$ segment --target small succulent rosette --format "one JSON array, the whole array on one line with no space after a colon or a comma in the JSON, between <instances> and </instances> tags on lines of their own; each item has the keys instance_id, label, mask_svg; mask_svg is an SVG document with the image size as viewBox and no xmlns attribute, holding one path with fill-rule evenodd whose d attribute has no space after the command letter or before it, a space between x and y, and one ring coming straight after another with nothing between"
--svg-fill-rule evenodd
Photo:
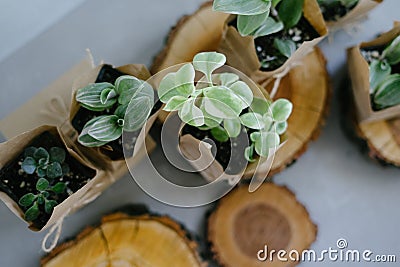
<instances>
[{"instance_id":1,"label":"small succulent rosette","mask_svg":"<svg viewBox=\"0 0 400 267\"><path fill-rule=\"evenodd\" d=\"M29 224L30 229L36 231L42 231L62 220L67 215L85 205L98 195L97 185L104 183L108 178L107 174L92 167L75 152L68 148L59 130L52 126L42 126L19 135L0 145L0 198L14 214Z\"/></svg>"},{"instance_id":2,"label":"small succulent rosette","mask_svg":"<svg viewBox=\"0 0 400 267\"><path fill-rule=\"evenodd\" d=\"M358 121L361 123L385 120L400 116L400 22L395 22L393 29L368 42L364 42L358 45L348 49L348 65L352 88Z\"/></svg>"},{"instance_id":3,"label":"small succulent rosette","mask_svg":"<svg viewBox=\"0 0 400 267\"><path fill-rule=\"evenodd\" d=\"M279 79L284 76L294 67L301 64L302 59L313 50L316 45L327 36L328 30L316 0L292 0L270 1L246 1L214 0L213 10L233 14L227 19L222 39L217 51L226 55L228 65L238 69L264 87L275 78Z\"/></svg>"},{"instance_id":4,"label":"small succulent rosette","mask_svg":"<svg viewBox=\"0 0 400 267\"><path fill-rule=\"evenodd\" d=\"M155 92L151 85L145 81L151 76L147 69L142 65L128 65L116 68L109 65L101 65L76 80L74 85L72 102L70 112L69 127L66 134L74 139L74 145L89 160L104 168L108 168L110 164L128 158L135 157L145 142L136 143L142 130L146 135L157 116L159 106L155 102Z\"/></svg>"},{"instance_id":5,"label":"small succulent rosette","mask_svg":"<svg viewBox=\"0 0 400 267\"><path fill-rule=\"evenodd\" d=\"M341 29L354 28L356 25L358 23L366 17L369 11L370 11L380 4L384 0L317 0L329 30L333 32L337 31Z\"/></svg>"},{"instance_id":6,"label":"small succulent rosette","mask_svg":"<svg viewBox=\"0 0 400 267\"><path fill-rule=\"evenodd\" d=\"M266 178L270 169L275 152L283 145L285 133L288 126L287 121L292 111L292 103L284 98L271 101L265 91L247 77L238 71L225 65L226 57L222 54L214 52L204 52L196 55L191 63L180 65L176 72L170 72L161 79L157 90L160 101L166 104L163 108L164 111L171 112L171 117L165 121L164 126L168 129L178 129L175 135L179 135L179 147L181 153L198 172L209 182L220 180L227 180L232 183L237 183L246 173L249 177L260 176ZM258 169L251 166L253 171L249 173L246 168L251 165L257 165ZM168 124L172 122L174 126L170 128Z\"/></svg>"}]
</instances>

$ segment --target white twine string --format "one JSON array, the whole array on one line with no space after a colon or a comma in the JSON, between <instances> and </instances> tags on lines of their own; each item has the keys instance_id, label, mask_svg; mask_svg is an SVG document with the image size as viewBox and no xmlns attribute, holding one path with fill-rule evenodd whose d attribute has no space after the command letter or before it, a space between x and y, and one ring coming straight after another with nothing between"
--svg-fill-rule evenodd
<instances>
[{"instance_id":1,"label":"white twine string","mask_svg":"<svg viewBox=\"0 0 400 267\"><path fill-rule=\"evenodd\" d=\"M79 202L75 203L72 207L68 208L51 228L45 236L42 242L42 250L47 253L51 252L57 245L58 242L61 235L63 223L66 216L68 216L70 212L76 209L78 209L90 203L100 196L101 192L98 192L92 196L91 197L89 192L86 196L82 197ZM47 247L47 244L49 239L55 232L55 235L49 247ZM103 183L99 183L97 187L104 186L104 181Z\"/></svg>"}]
</instances>

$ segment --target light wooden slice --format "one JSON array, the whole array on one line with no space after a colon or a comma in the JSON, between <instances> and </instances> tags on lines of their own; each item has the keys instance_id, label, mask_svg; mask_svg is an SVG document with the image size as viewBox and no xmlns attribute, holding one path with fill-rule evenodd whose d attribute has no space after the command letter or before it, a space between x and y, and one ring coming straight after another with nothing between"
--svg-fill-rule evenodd
<instances>
[{"instance_id":1,"label":"light wooden slice","mask_svg":"<svg viewBox=\"0 0 400 267\"><path fill-rule=\"evenodd\" d=\"M204 266L197 252L197 244L193 241L189 240L185 232L180 225L168 217L160 217L147 215L135 216L131 216L120 213L106 216L99 227L86 230L75 240L62 245L56 249L49 255L42 260L42 267L61 267L65 266L86 267L171 267Z\"/></svg>"},{"instance_id":2,"label":"light wooden slice","mask_svg":"<svg viewBox=\"0 0 400 267\"><path fill-rule=\"evenodd\" d=\"M286 188L269 183L263 185L253 193L248 193L248 186L242 186L236 189L220 201L217 208L211 215L208 222L208 237L214 257L221 266L230 267L294 266L299 263L295 261L282 262L275 257L273 262L267 261L260 261L257 256L259 251L268 247L268 251L275 250L275 251L284 250L288 252L295 250L301 254L303 250L308 249L316 237L317 228L310 219L307 211L296 199L293 193ZM261 257L266 256L261 253Z\"/></svg>"},{"instance_id":3,"label":"light wooden slice","mask_svg":"<svg viewBox=\"0 0 400 267\"><path fill-rule=\"evenodd\" d=\"M277 152L270 175L280 172L297 159L306 151L308 143L318 137L322 125L329 105L328 104L331 94L331 88L328 75L326 68L326 61L321 51L317 48L301 62L302 65L292 70L287 76L282 79L277 96L274 98L284 97L290 99L294 105L293 113L289 120L288 137L288 142ZM151 69L153 74L173 65L185 62L190 62L197 53L207 51L216 51L220 42L224 24L228 16L227 14L212 11L212 3L209 2L202 5L198 11L190 16L186 16L179 21L170 34L165 48L156 58ZM254 165L250 165L245 174L246 177L251 177L255 167ZM274 82L272 81L266 87L267 92L271 90ZM160 118L162 122L165 119L166 113L161 113Z\"/></svg>"}]
</instances>

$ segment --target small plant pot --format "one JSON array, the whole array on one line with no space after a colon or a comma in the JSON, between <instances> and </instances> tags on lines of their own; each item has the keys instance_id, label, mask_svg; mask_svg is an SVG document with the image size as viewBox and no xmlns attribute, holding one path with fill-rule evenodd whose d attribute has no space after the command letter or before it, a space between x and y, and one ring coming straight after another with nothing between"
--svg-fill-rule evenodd
<instances>
[{"instance_id":1,"label":"small plant pot","mask_svg":"<svg viewBox=\"0 0 400 267\"><path fill-rule=\"evenodd\" d=\"M314 47L327 36L328 31L316 0L305 0L303 8L303 16L297 26L292 29L288 29L274 34L257 38L250 36L243 37L237 30L235 26L236 15L230 16L225 23L224 30L221 41L217 50L227 56L227 64L241 71L258 83L262 85L269 81L277 75L284 73L299 64L306 55L313 51ZM298 47L296 51L288 58L280 54L274 47L274 41L276 38L296 40ZM261 62L265 57L276 57L276 61L271 61L270 66L266 68L262 67ZM296 35L296 32L301 34Z\"/></svg>"},{"instance_id":2,"label":"small plant pot","mask_svg":"<svg viewBox=\"0 0 400 267\"><path fill-rule=\"evenodd\" d=\"M392 165L400 167L400 105L395 106L377 111L373 109L370 93L369 65L365 57L361 54L361 50L368 51L380 51L395 38L400 35L400 25L397 21L392 30L382 34L377 38L369 42L362 43L352 48L348 49L348 55L349 77L351 81L350 96L352 102L348 104L352 108L348 108L344 115L345 120L349 122L347 128L353 132L357 138L362 141L363 149L370 157L385 165ZM392 71L399 74L399 66L393 66Z\"/></svg>"},{"instance_id":3,"label":"small plant pot","mask_svg":"<svg viewBox=\"0 0 400 267\"><path fill-rule=\"evenodd\" d=\"M297 261L290 260L284 263L276 258L276 254L271 262L269 257L272 250L277 251L284 250L288 253L294 249L301 255L302 251L308 249L315 240L317 233L317 227L311 220L307 211L303 205L298 202L294 194L286 188L269 183L265 183L255 192L249 194L247 186L243 185L235 189L220 201L208 219L208 228L207 232L210 249L219 265L228 267L233 266L294 266L300 263L301 259Z\"/></svg>"},{"instance_id":4,"label":"small plant pot","mask_svg":"<svg viewBox=\"0 0 400 267\"><path fill-rule=\"evenodd\" d=\"M168 266L182 267L193 266L204 267L205 263L201 260L197 251L197 246L196 242L191 240L186 232L179 224L169 217L152 215L148 213L139 215L131 215L119 212L103 217L101 224L95 227L88 227L73 240L61 245L48 255L43 258L41 262L41 267L82 266L143 266L143 261L149 266L170 267Z\"/></svg>"},{"instance_id":5,"label":"small plant pot","mask_svg":"<svg viewBox=\"0 0 400 267\"><path fill-rule=\"evenodd\" d=\"M282 79L274 99L283 98L289 99L293 104L293 111L288 121L287 141L275 155L270 175L278 173L295 161L307 150L308 143L317 138L328 109L331 92L331 87L327 71L325 58L319 49L315 49L301 60L301 66L294 68ZM179 63L190 62L197 53L207 51L213 51L218 48L224 32L225 23L229 16L228 14L212 11L212 2L204 3L194 14L182 18L170 33L165 48L154 60L151 70L153 74ZM251 177L255 170L254 165L250 164L246 169L245 177ZM160 122L164 122L168 113L163 111L159 115ZM273 82L264 87L267 93L272 90ZM196 144L192 144L194 153L199 149ZM216 166L218 174L221 170L221 166ZM190 138L190 140L196 139L198 143L198 138ZM254 49L254 43L251 44ZM185 143L193 143L189 141Z\"/></svg>"},{"instance_id":6,"label":"small plant pot","mask_svg":"<svg viewBox=\"0 0 400 267\"><path fill-rule=\"evenodd\" d=\"M54 183L59 182L63 182L67 184L67 189L62 194L49 196L58 203L51 213L46 213L41 205L39 216L34 221L27 221L31 230L38 231L46 229L67 214L72 212L76 209L83 206L82 200L97 193L95 185L101 183L107 178L107 174L102 171L98 171L91 166L81 158L72 150L68 148L60 132L54 127L46 126L42 126L11 139L4 143L0 144L0 198L10 209L15 214L24 221L25 219L24 214L29 207L24 207L19 204L20 198L28 193L36 193L36 183L38 179L36 173L30 175L21 171L21 160L23 159L24 151L27 147L42 147L47 150L53 147L58 147L62 148L67 152L65 160L70 169L69 173L59 178L55 178Z\"/></svg>"},{"instance_id":7,"label":"small plant pot","mask_svg":"<svg viewBox=\"0 0 400 267\"><path fill-rule=\"evenodd\" d=\"M127 157L129 158L134 157L141 148L143 144L136 145L136 141L141 131L145 131L146 136L157 116L158 110L161 106L158 102L154 106L145 128L134 132L124 132L120 138L97 148L91 148L85 147L79 143L77 139L82 130L87 122L95 117L102 115L112 115L116 107L114 107L102 112L96 112L83 108L75 99L77 90L86 86L92 83L108 82L114 84L117 78L124 75L130 75L138 78L142 80L146 80L150 78L150 74L146 68L142 65L128 65L116 68L109 65L101 65L76 80L74 85L72 102L70 110L70 116L69 123L63 129L66 135L74 139L73 143L77 150L81 151L84 156L101 168L110 168L110 162L120 161ZM125 142L128 138L130 142Z\"/></svg>"},{"instance_id":8,"label":"small plant pot","mask_svg":"<svg viewBox=\"0 0 400 267\"><path fill-rule=\"evenodd\" d=\"M340 1L335 2L329 6L320 5L321 10L327 25L330 31L336 31L358 22L364 18L365 18L369 11L370 11L384 0L359 0L355 6L350 7L346 7L341 4Z\"/></svg>"}]
</instances>

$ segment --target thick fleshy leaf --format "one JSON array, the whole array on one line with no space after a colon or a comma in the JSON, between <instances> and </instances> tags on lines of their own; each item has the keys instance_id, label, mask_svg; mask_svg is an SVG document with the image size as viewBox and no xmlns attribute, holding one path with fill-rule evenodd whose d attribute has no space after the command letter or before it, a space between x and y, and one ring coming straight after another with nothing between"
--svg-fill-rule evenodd
<instances>
[{"instance_id":1,"label":"thick fleshy leaf","mask_svg":"<svg viewBox=\"0 0 400 267\"><path fill-rule=\"evenodd\" d=\"M222 123L223 119L213 116L206 111L205 108L204 104L203 103L200 107L200 108L203 113L204 119L204 123L207 128L210 129L214 128L218 126Z\"/></svg>"},{"instance_id":2,"label":"thick fleshy leaf","mask_svg":"<svg viewBox=\"0 0 400 267\"><path fill-rule=\"evenodd\" d=\"M50 184L48 180L44 178L40 178L37 182L36 185L36 189L39 191L44 191L48 188Z\"/></svg>"},{"instance_id":3,"label":"thick fleshy leaf","mask_svg":"<svg viewBox=\"0 0 400 267\"><path fill-rule=\"evenodd\" d=\"M104 145L108 143L107 141L100 141L90 136L88 133L93 124L99 120L105 117L107 117L107 115L103 115L92 119L86 123L81 133L78 138L78 142L84 146L89 147L99 147Z\"/></svg>"},{"instance_id":4,"label":"thick fleshy leaf","mask_svg":"<svg viewBox=\"0 0 400 267\"><path fill-rule=\"evenodd\" d=\"M49 149L50 161L52 162L56 162L60 163L60 164L64 162L66 157L66 153L64 149L57 147L53 147Z\"/></svg>"},{"instance_id":5,"label":"thick fleshy leaf","mask_svg":"<svg viewBox=\"0 0 400 267\"><path fill-rule=\"evenodd\" d=\"M218 85L229 87L236 82L239 81L239 76L233 73L222 73L220 74L216 74L212 75L213 82L214 82Z\"/></svg>"},{"instance_id":6,"label":"thick fleshy leaf","mask_svg":"<svg viewBox=\"0 0 400 267\"><path fill-rule=\"evenodd\" d=\"M103 103L102 104L101 97L103 91L109 92L110 89L114 89L113 85L109 83L94 83L96 84L91 84L86 87L82 88L78 90L76 96L76 100L80 103L86 108L93 111L102 111L112 106L117 102L116 98L112 98Z\"/></svg>"},{"instance_id":7,"label":"thick fleshy leaf","mask_svg":"<svg viewBox=\"0 0 400 267\"><path fill-rule=\"evenodd\" d=\"M303 10L304 0L282 0L279 6L279 7L278 11L280 20L282 21L285 26L286 30L287 29L294 27L300 20L302 16L303 12Z\"/></svg>"},{"instance_id":8,"label":"thick fleshy leaf","mask_svg":"<svg viewBox=\"0 0 400 267\"><path fill-rule=\"evenodd\" d=\"M39 161L41 159L47 159L48 161L49 157L49 154L46 149L45 149L41 147L39 147L35 152L33 156L35 160Z\"/></svg>"},{"instance_id":9,"label":"thick fleshy leaf","mask_svg":"<svg viewBox=\"0 0 400 267\"><path fill-rule=\"evenodd\" d=\"M276 7L281 1L282 0L272 0L272 7Z\"/></svg>"},{"instance_id":10,"label":"thick fleshy leaf","mask_svg":"<svg viewBox=\"0 0 400 267\"><path fill-rule=\"evenodd\" d=\"M229 87L229 89L233 91L238 98L242 101L242 109L246 108L250 106L253 100L253 94L250 88L246 83L242 81L237 81L239 82L236 82Z\"/></svg>"},{"instance_id":11,"label":"thick fleshy leaf","mask_svg":"<svg viewBox=\"0 0 400 267\"><path fill-rule=\"evenodd\" d=\"M248 15L255 15L267 12L270 10L271 4L271 0L214 0L213 6L213 10L216 11L233 14Z\"/></svg>"},{"instance_id":12,"label":"thick fleshy leaf","mask_svg":"<svg viewBox=\"0 0 400 267\"><path fill-rule=\"evenodd\" d=\"M281 135L285 133L288 127L288 123L286 121L284 122L283 122L276 124L276 133L279 135Z\"/></svg>"},{"instance_id":13,"label":"thick fleshy leaf","mask_svg":"<svg viewBox=\"0 0 400 267\"><path fill-rule=\"evenodd\" d=\"M110 142L115 140L119 138L122 134L122 128L118 123L119 118L115 115L109 115L103 117L99 119L94 123L93 124L88 131L88 135L89 135L95 139L101 141L106 142L104 141Z\"/></svg>"},{"instance_id":14,"label":"thick fleshy leaf","mask_svg":"<svg viewBox=\"0 0 400 267\"><path fill-rule=\"evenodd\" d=\"M183 104L189 99L181 96L174 96L176 97L172 97L167 103L163 109L163 110L171 112L171 111L175 111L181 109L183 105Z\"/></svg>"},{"instance_id":15,"label":"thick fleshy leaf","mask_svg":"<svg viewBox=\"0 0 400 267\"><path fill-rule=\"evenodd\" d=\"M24 151L24 155L25 159L27 157L33 157L35 152L36 152L37 148L35 147L29 147L25 149Z\"/></svg>"},{"instance_id":16,"label":"thick fleshy leaf","mask_svg":"<svg viewBox=\"0 0 400 267\"><path fill-rule=\"evenodd\" d=\"M293 105L289 100L285 99L278 99L271 104L271 109L273 117L274 120L278 122L282 122L286 121L289 117L292 111L293 107Z\"/></svg>"},{"instance_id":17,"label":"thick fleshy leaf","mask_svg":"<svg viewBox=\"0 0 400 267\"><path fill-rule=\"evenodd\" d=\"M242 106L243 102L234 92L223 87L214 86L204 89L204 93L205 97L203 101L206 111L213 116L224 119L232 119L237 118L240 114L242 110Z\"/></svg>"},{"instance_id":18,"label":"thick fleshy leaf","mask_svg":"<svg viewBox=\"0 0 400 267\"><path fill-rule=\"evenodd\" d=\"M41 166L37 168L36 171L37 175L40 177L45 177L47 174L47 169L45 167L41 167Z\"/></svg>"},{"instance_id":19,"label":"thick fleshy leaf","mask_svg":"<svg viewBox=\"0 0 400 267\"><path fill-rule=\"evenodd\" d=\"M129 104L132 99L142 97L147 97L150 99L154 99L154 90L150 84L144 81L137 79L137 84L135 81L135 85L138 87L133 87L122 91L118 99L118 101L121 105L125 105Z\"/></svg>"},{"instance_id":20,"label":"thick fleshy leaf","mask_svg":"<svg viewBox=\"0 0 400 267\"><path fill-rule=\"evenodd\" d=\"M370 72L370 85L372 93L376 92L376 90L381 83L390 75L391 71L391 66L385 61L373 60L375 61L372 61L369 68Z\"/></svg>"},{"instance_id":21,"label":"thick fleshy leaf","mask_svg":"<svg viewBox=\"0 0 400 267\"><path fill-rule=\"evenodd\" d=\"M249 162L255 162L255 159L253 158L254 152L254 144L252 144L252 145L246 148L244 153L245 159Z\"/></svg>"},{"instance_id":22,"label":"thick fleshy leaf","mask_svg":"<svg viewBox=\"0 0 400 267\"><path fill-rule=\"evenodd\" d=\"M269 153L269 149L274 148L278 146L280 142L280 138L278 134L273 132L261 132L260 138L258 138L255 142L255 150L257 154L263 157L268 157Z\"/></svg>"},{"instance_id":23,"label":"thick fleshy leaf","mask_svg":"<svg viewBox=\"0 0 400 267\"><path fill-rule=\"evenodd\" d=\"M220 126L214 127L216 128L211 129L211 133L212 135L215 139L216 140L223 143L223 142L227 142L229 140L229 136L225 129Z\"/></svg>"},{"instance_id":24,"label":"thick fleshy leaf","mask_svg":"<svg viewBox=\"0 0 400 267\"><path fill-rule=\"evenodd\" d=\"M115 111L114 114L115 115L122 119L125 117L126 111L129 105L130 104L126 104L122 105L119 105Z\"/></svg>"},{"instance_id":25,"label":"thick fleshy leaf","mask_svg":"<svg viewBox=\"0 0 400 267\"><path fill-rule=\"evenodd\" d=\"M142 85L143 81L133 76L128 75L124 75L119 77L118 77L116 81L115 82L115 91L116 91L118 95L120 95L124 92L129 91L133 89L137 89L136 90Z\"/></svg>"},{"instance_id":26,"label":"thick fleshy leaf","mask_svg":"<svg viewBox=\"0 0 400 267\"><path fill-rule=\"evenodd\" d=\"M25 213L25 220L29 222L37 219L40 213L38 204L35 202L32 207L28 209Z\"/></svg>"},{"instance_id":27,"label":"thick fleshy leaf","mask_svg":"<svg viewBox=\"0 0 400 267\"><path fill-rule=\"evenodd\" d=\"M276 22L273 18L269 17L264 21L264 22L252 35L256 38L269 35L275 33L276 33L284 29L284 26L282 22Z\"/></svg>"},{"instance_id":28,"label":"thick fleshy leaf","mask_svg":"<svg viewBox=\"0 0 400 267\"><path fill-rule=\"evenodd\" d=\"M380 84L374 97L374 102L377 106L377 107L381 109L393 106L400 104L400 74L393 74L391 75L390 75Z\"/></svg>"},{"instance_id":29,"label":"thick fleshy leaf","mask_svg":"<svg viewBox=\"0 0 400 267\"><path fill-rule=\"evenodd\" d=\"M178 112L178 114L182 121L190 125L198 127L204 125L204 117L203 113L200 108L196 107L194 103L194 99L188 101L186 101Z\"/></svg>"},{"instance_id":30,"label":"thick fleshy leaf","mask_svg":"<svg viewBox=\"0 0 400 267\"><path fill-rule=\"evenodd\" d=\"M400 63L400 36L399 36L395 38L388 47L384 50L383 55L383 56L387 61L390 65L395 65L399 63Z\"/></svg>"},{"instance_id":31,"label":"thick fleshy leaf","mask_svg":"<svg viewBox=\"0 0 400 267\"><path fill-rule=\"evenodd\" d=\"M229 136L229 137L233 138L238 137L241 131L241 123L238 117L235 119L225 119L223 125L225 129Z\"/></svg>"},{"instance_id":32,"label":"thick fleshy leaf","mask_svg":"<svg viewBox=\"0 0 400 267\"><path fill-rule=\"evenodd\" d=\"M223 54L215 52L203 52L196 55L193 60L193 65L196 70L201 72L205 74L208 81L211 82L211 76L214 71L219 68L223 66L226 62L226 58Z\"/></svg>"},{"instance_id":33,"label":"thick fleshy leaf","mask_svg":"<svg viewBox=\"0 0 400 267\"><path fill-rule=\"evenodd\" d=\"M274 39L274 47L283 55L288 58L296 51L296 43L291 40L283 40L276 38L278 39Z\"/></svg>"},{"instance_id":34,"label":"thick fleshy leaf","mask_svg":"<svg viewBox=\"0 0 400 267\"><path fill-rule=\"evenodd\" d=\"M239 32L242 36L246 36L250 35L263 25L269 15L269 9L267 12L256 15L238 15L237 20L237 27Z\"/></svg>"},{"instance_id":35,"label":"thick fleshy leaf","mask_svg":"<svg viewBox=\"0 0 400 267\"><path fill-rule=\"evenodd\" d=\"M100 102L104 105L105 104L110 100L116 97L117 95L115 90L110 88L107 88L101 92L100 98Z\"/></svg>"},{"instance_id":36,"label":"thick fleshy leaf","mask_svg":"<svg viewBox=\"0 0 400 267\"><path fill-rule=\"evenodd\" d=\"M263 129L265 126L263 118L260 114L256 113L247 113L240 116L240 120L243 125L248 128L258 130Z\"/></svg>"},{"instance_id":37,"label":"thick fleshy leaf","mask_svg":"<svg viewBox=\"0 0 400 267\"><path fill-rule=\"evenodd\" d=\"M46 171L47 175L48 178L53 179L64 176L63 175L63 173L62 169L61 164L57 162L52 162L54 163L49 164Z\"/></svg>"},{"instance_id":38,"label":"thick fleshy leaf","mask_svg":"<svg viewBox=\"0 0 400 267\"><path fill-rule=\"evenodd\" d=\"M126 131L131 132L136 131L141 129L146 122L150 114L153 107L153 101L151 100L147 97L137 97L139 98L134 98L131 103L130 103L126 112L125 119L124 117L125 123L123 129Z\"/></svg>"},{"instance_id":39,"label":"thick fleshy leaf","mask_svg":"<svg viewBox=\"0 0 400 267\"><path fill-rule=\"evenodd\" d=\"M271 130L272 127L274 123L274 119L272 118L270 113L265 113L262 118L263 118L264 126L264 130L267 131Z\"/></svg>"},{"instance_id":40,"label":"thick fleshy leaf","mask_svg":"<svg viewBox=\"0 0 400 267\"><path fill-rule=\"evenodd\" d=\"M58 204L55 200L49 200L45 199L44 203L45 211L47 214L51 214L55 206L59 205Z\"/></svg>"},{"instance_id":41,"label":"thick fleshy leaf","mask_svg":"<svg viewBox=\"0 0 400 267\"><path fill-rule=\"evenodd\" d=\"M258 130L257 132L254 132L250 134L250 139L252 142L256 142L257 140L261 138L261 134Z\"/></svg>"},{"instance_id":42,"label":"thick fleshy leaf","mask_svg":"<svg viewBox=\"0 0 400 267\"><path fill-rule=\"evenodd\" d=\"M66 189L66 184L61 182L60 182L56 184L52 187L52 191L53 191L57 194L62 194Z\"/></svg>"},{"instance_id":43,"label":"thick fleshy leaf","mask_svg":"<svg viewBox=\"0 0 400 267\"><path fill-rule=\"evenodd\" d=\"M195 90L194 81L195 75L195 71L192 64L188 63L182 67L175 73L170 73L165 76L161 81L157 90L159 98L163 103L167 103L172 97L177 96L181 96L186 98L192 94Z\"/></svg>"},{"instance_id":44,"label":"thick fleshy leaf","mask_svg":"<svg viewBox=\"0 0 400 267\"><path fill-rule=\"evenodd\" d=\"M19 200L19 204L23 207L28 207L32 205L35 200L36 200L37 196L32 193L29 193L25 195Z\"/></svg>"},{"instance_id":45,"label":"thick fleshy leaf","mask_svg":"<svg viewBox=\"0 0 400 267\"><path fill-rule=\"evenodd\" d=\"M37 165L37 163L35 159L31 157L26 157L22 163L21 167L24 172L28 174L32 174L36 171Z\"/></svg>"},{"instance_id":46,"label":"thick fleshy leaf","mask_svg":"<svg viewBox=\"0 0 400 267\"><path fill-rule=\"evenodd\" d=\"M261 98L254 97L253 101L250 106L250 111L256 113L263 115L269 112L270 104L271 106L271 101Z\"/></svg>"}]
</instances>

